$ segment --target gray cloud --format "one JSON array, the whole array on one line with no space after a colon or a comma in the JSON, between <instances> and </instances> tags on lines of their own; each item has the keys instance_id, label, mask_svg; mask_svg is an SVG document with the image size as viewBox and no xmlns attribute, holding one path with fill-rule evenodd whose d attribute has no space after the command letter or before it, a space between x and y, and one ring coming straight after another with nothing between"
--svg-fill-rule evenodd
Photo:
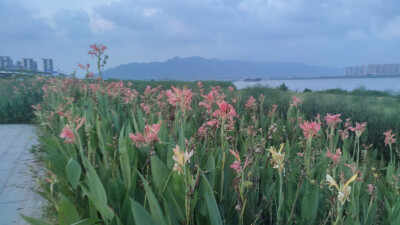
<instances>
[{"instance_id":1,"label":"gray cloud","mask_svg":"<svg viewBox=\"0 0 400 225\"><path fill-rule=\"evenodd\" d=\"M23 7L0 2L0 19L11 22L0 24L0 29L9 31L0 38L13 44L15 50L20 43L16 40L29 40L30 48L35 45L51 45L64 70L70 70L76 63L76 58L79 53L79 62L85 63L87 46L95 42L101 42L107 45L110 57L109 66L136 61L146 61L163 60L176 56L184 57L198 55L209 58L290 61L302 62L315 65L338 66L376 62L393 62L400 61L400 56L396 51L400 46L400 17L398 11L400 4L397 0L326 0L322 1L308 0L199 0L195 1L179 0L123 0L105 4L99 3L90 9L72 10L60 10L47 17L53 23L34 16L38 12L28 10ZM9 46L0 46L4 49Z\"/></svg>"},{"instance_id":2,"label":"gray cloud","mask_svg":"<svg viewBox=\"0 0 400 225\"><path fill-rule=\"evenodd\" d=\"M10 2L0 1L0 21L2 21L0 24L0 30L3 32L0 36L0 40L4 40L6 44L9 40L20 41L29 40L29 41L41 39L45 37L51 33L51 29L45 22L45 21L39 18L35 18L33 15L35 12L26 9Z\"/></svg>"},{"instance_id":3,"label":"gray cloud","mask_svg":"<svg viewBox=\"0 0 400 225\"><path fill-rule=\"evenodd\" d=\"M54 21L56 25L56 28L57 32L61 32L62 33L67 37L73 39L79 39L86 38L91 36L90 26L89 25L90 19L88 15L83 11L62 10L57 12L54 16Z\"/></svg>"}]
</instances>

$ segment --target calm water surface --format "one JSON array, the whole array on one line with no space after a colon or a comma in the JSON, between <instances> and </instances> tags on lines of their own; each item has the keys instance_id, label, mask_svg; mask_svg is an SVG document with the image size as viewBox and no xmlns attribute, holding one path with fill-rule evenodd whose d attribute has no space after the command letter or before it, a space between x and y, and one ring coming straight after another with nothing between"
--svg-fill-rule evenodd
<instances>
[{"instance_id":1,"label":"calm water surface","mask_svg":"<svg viewBox=\"0 0 400 225\"><path fill-rule=\"evenodd\" d=\"M249 82L239 81L233 82L237 89L241 89L250 86L261 85L265 85L271 87L276 87L283 83L287 85L291 91L303 91L306 87L314 91L331 89L340 88L346 90L351 91L357 88L363 87L368 90L389 91L396 93L400 93L400 78L365 78L363 79L316 79L294 80L263 80L259 82Z\"/></svg>"}]
</instances>

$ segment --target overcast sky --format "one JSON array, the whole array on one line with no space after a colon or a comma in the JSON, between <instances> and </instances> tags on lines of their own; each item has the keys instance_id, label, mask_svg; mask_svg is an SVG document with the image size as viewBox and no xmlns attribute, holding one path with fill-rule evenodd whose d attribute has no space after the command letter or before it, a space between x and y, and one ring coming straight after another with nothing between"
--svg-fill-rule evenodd
<instances>
[{"instance_id":1,"label":"overcast sky","mask_svg":"<svg viewBox=\"0 0 400 225\"><path fill-rule=\"evenodd\" d=\"M108 68L132 62L162 61L174 57L202 56L206 58L298 62L314 65L338 67L376 63L400 63L400 1L395 0L170 0L20 0L0 0L0 55L10 56L15 60L25 56L39 60L43 58L53 58L55 67L67 72L73 71L78 63L95 63L87 54L91 43L102 43L108 47L107 52L110 56Z\"/></svg>"}]
</instances>

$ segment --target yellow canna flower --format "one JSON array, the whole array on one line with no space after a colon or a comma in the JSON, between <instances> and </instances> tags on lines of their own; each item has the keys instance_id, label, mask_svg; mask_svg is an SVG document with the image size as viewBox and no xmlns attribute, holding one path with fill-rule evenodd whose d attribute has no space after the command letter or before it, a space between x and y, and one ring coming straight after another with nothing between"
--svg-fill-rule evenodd
<instances>
[{"instance_id":1,"label":"yellow canna flower","mask_svg":"<svg viewBox=\"0 0 400 225\"><path fill-rule=\"evenodd\" d=\"M332 190L332 188L330 187L334 186L338 191L338 199L341 203L343 205L348 198L351 192L351 186L349 186L351 182L352 182L357 178L357 174L353 175L343 186L341 184L340 187L339 187L335 180L328 174L326 174L326 181L327 181L329 185L329 189Z\"/></svg>"},{"instance_id":2,"label":"yellow canna flower","mask_svg":"<svg viewBox=\"0 0 400 225\"><path fill-rule=\"evenodd\" d=\"M174 149L173 147L174 156L173 154L172 159L176 162L173 168L173 170L178 171L179 176L183 171L182 172L182 167L188 162L190 162L190 158L191 158L193 154L193 149L190 153L181 151L179 145L177 145Z\"/></svg>"},{"instance_id":3,"label":"yellow canna flower","mask_svg":"<svg viewBox=\"0 0 400 225\"><path fill-rule=\"evenodd\" d=\"M272 155L272 159L274 164L273 168L277 168L279 171L280 173L284 167L284 163L285 153L281 153L282 150L284 146L284 144L281 144L280 147L279 151L277 152L274 146L271 146L269 150L269 151Z\"/></svg>"}]
</instances>

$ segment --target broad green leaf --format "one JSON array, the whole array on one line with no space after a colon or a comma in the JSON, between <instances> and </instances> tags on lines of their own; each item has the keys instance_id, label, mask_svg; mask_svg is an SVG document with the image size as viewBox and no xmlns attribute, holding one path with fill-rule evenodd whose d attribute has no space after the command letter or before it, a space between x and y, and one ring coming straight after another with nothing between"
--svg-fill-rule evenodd
<instances>
[{"instance_id":1,"label":"broad green leaf","mask_svg":"<svg viewBox=\"0 0 400 225\"><path fill-rule=\"evenodd\" d=\"M81 166L74 158L70 158L66 167L66 174L69 181L73 188L76 189L80 179L81 175Z\"/></svg>"},{"instance_id":2,"label":"broad green leaf","mask_svg":"<svg viewBox=\"0 0 400 225\"><path fill-rule=\"evenodd\" d=\"M171 180L167 181L169 176L172 180L172 176L170 177L171 170L154 154L151 158L151 169L154 183L156 187L158 195L164 196L167 201L171 203L170 205L173 206L173 209L181 222L185 219L185 213L183 204L184 198L182 198L182 192L178 192L174 191L171 184L170 185Z\"/></svg>"},{"instance_id":3,"label":"broad green leaf","mask_svg":"<svg viewBox=\"0 0 400 225\"><path fill-rule=\"evenodd\" d=\"M70 225L87 225L100 224L101 220L97 219L96 219L90 218L92 219L85 219L75 223L74 223Z\"/></svg>"},{"instance_id":4,"label":"broad green leaf","mask_svg":"<svg viewBox=\"0 0 400 225\"><path fill-rule=\"evenodd\" d=\"M139 225L156 225L157 223L154 219L148 212L146 209L144 209L142 205L137 202L133 200L131 200L133 216L134 216L135 223Z\"/></svg>"},{"instance_id":5,"label":"broad green leaf","mask_svg":"<svg viewBox=\"0 0 400 225\"><path fill-rule=\"evenodd\" d=\"M31 217L21 214L21 217L30 224L33 225L52 225L48 223L42 220L41 220Z\"/></svg>"},{"instance_id":6,"label":"broad green leaf","mask_svg":"<svg viewBox=\"0 0 400 225\"><path fill-rule=\"evenodd\" d=\"M113 218L115 214L113 210L108 206L108 204L101 201L94 195L88 190L84 187L82 187L82 189L85 194L94 205L96 208L100 213L105 220L111 221Z\"/></svg>"},{"instance_id":7,"label":"broad green leaf","mask_svg":"<svg viewBox=\"0 0 400 225\"><path fill-rule=\"evenodd\" d=\"M84 155L82 159L82 160L87 170L87 174L86 175L87 181L89 188L91 194L96 197L96 199L103 203L107 203L107 198L105 190L101 181L96 172L88 160Z\"/></svg>"},{"instance_id":8,"label":"broad green leaf","mask_svg":"<svg viewBox=\"0 0 400 225\"><path fill-rule=\"evenodd\" d=\"M149 186L147 182L144 178L140 173L141 172L137 172L139 175L142 181L144 188L146 192L146 196L148 200L152 217L156 220L158 224L162 225L166 225L166 223L164 215L158 202L154 194Z\"/></svg>"},{"instance_id":9,"label":"broad green leaf","mask_svg":"<svg viewBox=\"0 0 400 225\"><path fill-rule=\"evenodd\" d=\"M203 176L202 182L205 191L204 194L206 196L204 196L208 212L209 218L209 224L216 225L221 225L222 223L222 221L220 213L211 187L207 179L203 173L202 178Z\"/></svg>"},{"instance_id":10,"label":"broad green leaf","mask_svg":"<svg viewBox=\"0 0 400 225\"><path fill-rule=\"evenodd\" d=\"M132 178L131 170L131 166L128 152L127 151L126 141L125 132L125 126L123 126L119 137L119 145L120 159L119 157L121 171L122 175L122 178L125 184L125 186L127 190L130 190Z\"/></svg>"},{"instance_id":11,"label":"broad green leaf","mask_svg":"<svg viewBox=\"0 0 400 225\"><path fill-rule=\"evenodd\" d=\"M60 200L58 203L58 209L59 219L65 223L66 224L71 224L76 222L80 220L79 215L74 205L67 197L62 194L60 194Z\"/></svg>"}]
</instances>

